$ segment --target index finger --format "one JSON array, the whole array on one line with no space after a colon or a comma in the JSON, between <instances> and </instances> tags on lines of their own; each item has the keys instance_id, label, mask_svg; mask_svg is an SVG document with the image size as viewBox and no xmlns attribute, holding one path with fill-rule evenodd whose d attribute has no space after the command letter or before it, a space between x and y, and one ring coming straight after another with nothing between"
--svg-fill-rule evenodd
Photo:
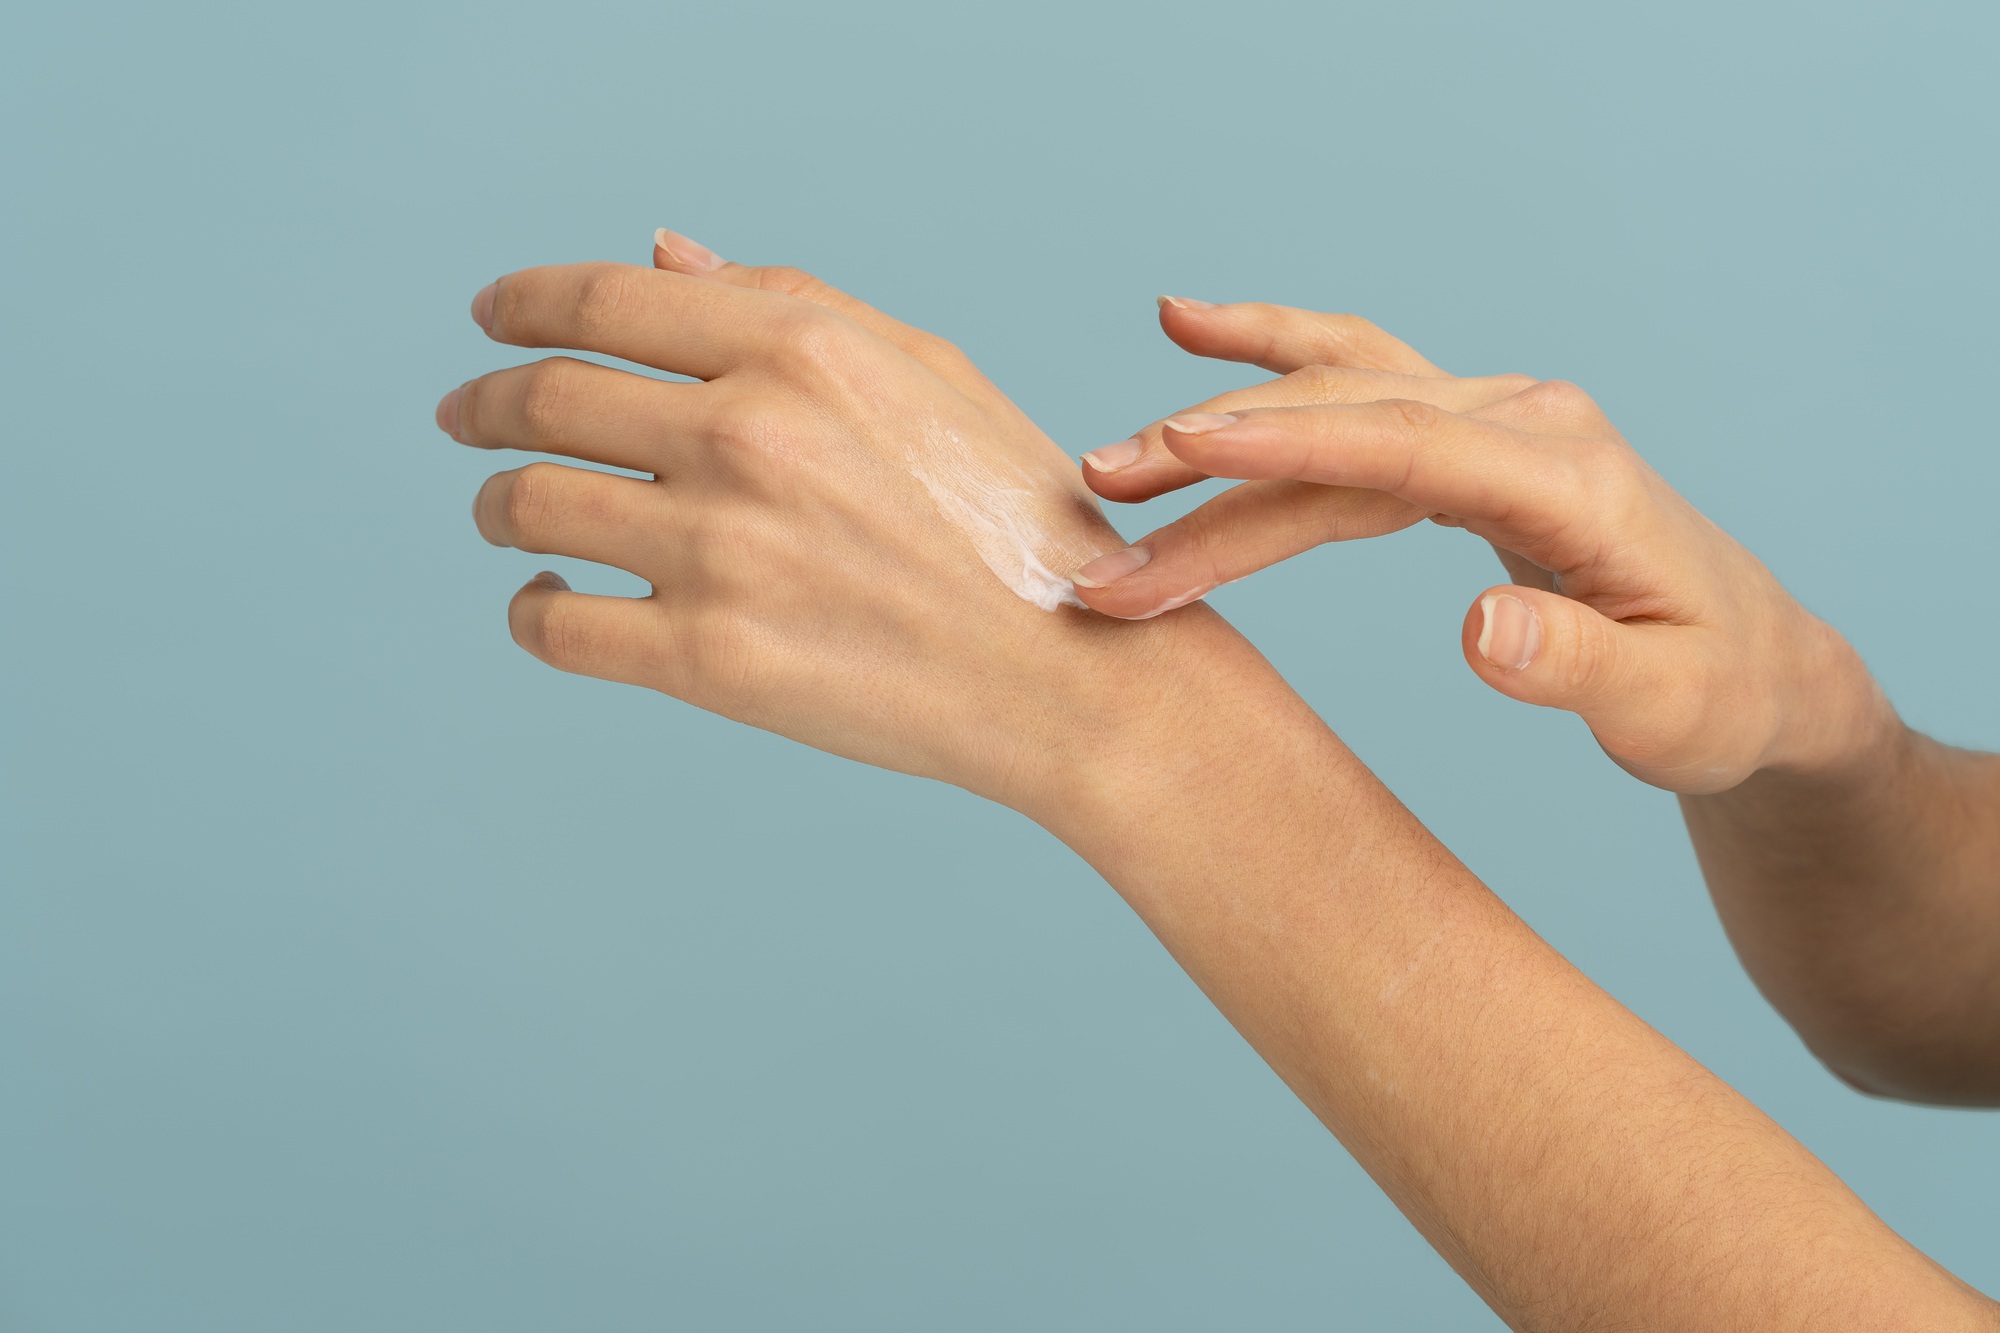
<instances>
[{"instance_id":1,"label":"index finger","mask_svg":"<svg viewBox=\"0 0 2000 1333\"><path fill-rule=\"evenodd\" d=\"M1533 556L1559 538L1581 538L1579 520L1601 517L1600 506L1586 503L1584 471L1591 442L1544 437L1505 423L1460 414L1414 400L1386 400L1369 403L1252 409L1226 414L1187 414L1166 423L1165 441L1173 453L1209 475L1247 479L1280 478L1387 492L1423 509L1461 519L1479 535L1498 538Z\"/></svg>"},{"instance_id":2,"label":"index finger","mask_svg":"<svg viewBox=\"0 0 2000 1333\"><path fill-rule=\"evenodd\" d=\"M481 291L473 301L472 316L494 340L519 346L563 348L598 352L673 373L712 380L784 342L804 318L832 319L831 315L778 294L706 282L687 275L631 265L599 262L529 268L508 274Z\"/></svg>"}]
</instances>

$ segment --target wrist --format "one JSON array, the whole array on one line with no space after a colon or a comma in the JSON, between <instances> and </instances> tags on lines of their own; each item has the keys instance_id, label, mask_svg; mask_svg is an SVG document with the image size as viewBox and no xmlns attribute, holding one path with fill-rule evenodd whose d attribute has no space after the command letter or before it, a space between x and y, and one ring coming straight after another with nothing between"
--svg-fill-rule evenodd
<instances>
[{"instance_id":1,"label":"wrist","mask_svg":"<svg viewBox=\"0 0 2000 1333\"><path fill-rule=\"evenodd\" d=\"M1099 618L1091 627L1098 641L1080 657L1096 672L1090 716L1044 747L1029 790L1011 804L1100 868L1134 849L1162 841L1163 826L1229 802L1232 792L1261 773L1291 772L1295 760L1317 763L1326 746L1347 752L1253 645L1209 607L1198 604L1152 621L1128 622ZM1122 682L1118 690L1103 689L1106 679Z\"/></svg>"},{"instance_id":2,"label":"wrist","mask_svg":"<svg viewBox=\"0 0 2000 1333\"><path fill-rule=\"evenodd\" d=\"M1910 735L1858 653L1836 629L1796 606L1796 624L1783 659L1791 665L1779 689L1777 735L1759 771L1815 780L1837 779L1864 769L1875 771L1905 743Z\"/></svg>"}]
</instances>

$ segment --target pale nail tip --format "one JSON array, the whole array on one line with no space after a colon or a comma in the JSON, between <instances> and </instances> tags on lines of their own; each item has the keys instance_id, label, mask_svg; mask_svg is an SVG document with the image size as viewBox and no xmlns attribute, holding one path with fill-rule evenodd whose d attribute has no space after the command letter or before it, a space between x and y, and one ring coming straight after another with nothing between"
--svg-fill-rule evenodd
<instances>
[{"instance_id":1,"label":"pale nail tip","mask_svg":"<svg viewBox=\"0 0 2000 1333\"><path fill-rule=\"evenodd\" d=\"M1101 473L1111 473L1120 469L1105 462L1095 451L1082 454L1080 459L1091 468Z\"/></svg>"},{"instance_id":2,"label":"pale nail tip","mask_svg":"<svg viewBox=\"0 0 2000 1333\"><path fill-rule=\"evenodd\" d=\"M1189 413L1164 420L1163 425L1183 434L1198 434L1216 431L1237 423L1238 419L1233 414L1213 413Z\"/></svg>"},{"instance_id":3,"label":"pale nail tip","mask_svg":"<svg viewBox=\"0 0 2000 1333\"><path fill-rule=\"evenodd\" d=\"M1482 659L1492 662L1491 651L1491 642L1494 626L1493 607L1498 595L1487 595L1480 600L1482 620L1481 630L1476 642L1476 647Z\"/></svg>"},{"instance_id":4,"label":"pale nail tip","mask_svg":"<svg viewBox=\"0 0 2000 1333\"><path fill-rule=\"evenodd\" d=\"M1108 585L1087 578L1079 574L1071 575L1071 582L1078 587L1094 590L1103 588Z\"/></svg>"}]
</instances>

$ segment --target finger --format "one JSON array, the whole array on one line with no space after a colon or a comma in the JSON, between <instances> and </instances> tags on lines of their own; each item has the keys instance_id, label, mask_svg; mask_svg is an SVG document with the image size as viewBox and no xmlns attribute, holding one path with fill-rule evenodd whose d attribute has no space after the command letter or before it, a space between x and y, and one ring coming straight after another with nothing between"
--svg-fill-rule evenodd
<instances>
[{"instance_id":1,"label":"finger","mask_svg":"<svg viewBox=\"0 0 2000 1333\"><path fill-rule=\"evenodd\" d=\"M644 577L643 568L653 564L673 520L665 490L656 482L548 463L535 463L490 477L477 494L473 508L475 523L487 542L542 554L559 554L627 569Z\"/></svg>"},{"instance_id":2,"label":"finger","mask_svg":"<svg viewBox=\"0 0 2000 1333\"><path fill-rule=\"evenodd\" d=\"M854 320L964 390L972 380L982 387L989 384L960 349L944 338L894 319L863 301L798 268L789 266L749 266L726 260L704 245L663 227L655 232L653 256L654 267L744 288L777 293L827 308Z\"/></svg>"},{"instance_id":3,"label":"finger","mask_svg":"<svg viewBox=\"0 0 2000 1333\"><path fill-rule=\"evenodd\" d=\"M556 454L644 472L661 473L673 459L677 445L691 433L691 422L707 414L710 390L705 386L661 381L572 358L557 357L480 376L449 392L436 408L438 426L461 443L484 449L514 449Z\"/></svg>"},{"instance_id":4,"label":"finger","mask_svg":"<svg viewBox=\"0 0 2000 1333\"><path fill-rule=\"evenodd\" d=\"M1601 739L1615 738L1617 761L1656 783L1684 791L1712 790L1718 779L1731 783L1741 777L1734 767L1715 768L1713 742L1690 746L1688 739L1710 723L1711 711L1703 697L1709 678L1702 629L1694 626L1611 619L1579 601L1539 588L1512 585L1491 588L1470 607L1462 629L1462 650L1473 671L1498 692L1523 702L1577 712Z\"/></svg>"},{"instance_id":5,"label":"finger","mask_svg":"<svg viewBox=\"0 0 2000 1333\"><path fill-rule=\"evenodd\" d=\"M1594 442L1539 437L1509 425L1458 414L1415 400L1386 400L1374 403L1248 410L1237 414L1185 415L1169 421L1163 438L1177 456L1208 475L1241 478L1282 478L1387 491L1425 510L1455 517L1471 530L1551 568L1565 568L1579 543L1607 517L1598 509L1615 498L1609 491L1587 497L1585 475L1591 459L1607 447ZM1561 551L1548 545L1561 537Z\"/></svg>"},{"instance_id":6,"label":"finger","mask_svg":"<svg viewBox=\"0 0 2000 1333\"><path fill-rule=\"evenodd\" d=\"M1194 601L1215 588L1324 543L1384 535L1422 520L1423 511L1383 492L1286 481L1257 481L1235 486L1129 548L1094 559L1072 576L1079 598L1095 610L1122 618L1143 620Z\"/></svg>"},{"instance_id":7,"label":"finger","mask_svg":"<svg viewBox=\"0 0 2000 1333\"><path fill-rule=\"evenodd\" d=\"M1326 365L1430 376L1447 374L1406 343L1359 316L1319 312L1262 303L1217 304L1163 296L1159 300L1161 329L1177 344L1193 354L1211 358L1250 363L1283 375L1307 365Z\"/></svg>"},{"instance_id":8,"label":"finger","mask_svg":"<svg viewBox=\"0 0 2000 1333\"><path fill-rule=\"evenodd\" d=\"M472 316L493 339L507 344L594 351L668 371L708 380L792 345L807 327L800 314L813 308L772 293L747 290L671 272L611 263L582 263L521 270L502 277L475 296Z\"/></svg>"},{"instance_id":9,"label":"finger","mask_svg":"<svg viewBox=\"0 0 2000 1333\"><path fill-rule=\"evenodd\" d=\"M671 623L658 603L650 598L639 599L575 593L559 575L544 571L517 592L508 607L509 629L516 643L548 665L567 672L642 685L672 693L677 682Z\"/></svg>"},{"instance_id":10,"label":"finger","mask_svg":"<svg viewBox=\"0 0 2000 1333\"><path fill-rule=\"evenodd\" d=\"M1521 393L1537 382L1524 375L1456 378L1423 376L1315 365L1303 368L1272 381L1223 394L1186 411L1204 413L1227 413L1254 407L1363 402L1394 398L1425 402L1457 412L1479 411ZM1142 501L1204 479L1207 475L1176 457L1164 444L1161 422L1153 422L1128 440L1083 455L1085 483L1101 497L1122 502Z\"/></svg>"}]
</instances>

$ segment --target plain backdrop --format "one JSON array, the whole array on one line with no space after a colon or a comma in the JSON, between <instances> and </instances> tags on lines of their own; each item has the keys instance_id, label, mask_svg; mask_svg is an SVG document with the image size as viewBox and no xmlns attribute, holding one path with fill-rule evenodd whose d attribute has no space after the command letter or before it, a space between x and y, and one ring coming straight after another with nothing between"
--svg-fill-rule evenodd
<instances>
[{"instance_id":1,"label":"plain backdrop","mask_svg":"<svg viewBox=\"0 0 2000 1333\"><path fill-rule=\"evenodd\" d=\"M0 45L4 721L0 719L0 1326L22 1333L570 1329L1482 1329L1496 1324L1085 866L1025 820L954 790L849 764L634 689L552 673L508 641L505 600L545 559L484 546L467 518L478 481L514 460L455 447L430 422L445 389L524 354L487 344L465 314L478 286L529 263L648 256L651 228L668 224L748 262L795 262L961 344L1073 453L1258 374L1188 359L1157 332L1154 294L1269 300L1369 314L1453 370L1527 372L1582 382L1661 471L1859 644L1913 724L1966 744L2000 745L1995 679L1996 8L1915 4L1089 5L444 4L45 5L9 11ZM1576 721L1488 693L1459 660L1460 616L1500 571L1476 540L1429 526L1364 546L1322 549L1213 597L1413 808L1559 950L1790 1128L1903 1233L1973 1283L2000 1290L2000 1119L1865 1100L1828 1077L1744 980L1713 918L1669 798L1615 771ZM554 561L580 588L629 591L630 575ZM1117 519L1134 536L1186 507L1187 495Z\"/></svg>"}]
</instances>

